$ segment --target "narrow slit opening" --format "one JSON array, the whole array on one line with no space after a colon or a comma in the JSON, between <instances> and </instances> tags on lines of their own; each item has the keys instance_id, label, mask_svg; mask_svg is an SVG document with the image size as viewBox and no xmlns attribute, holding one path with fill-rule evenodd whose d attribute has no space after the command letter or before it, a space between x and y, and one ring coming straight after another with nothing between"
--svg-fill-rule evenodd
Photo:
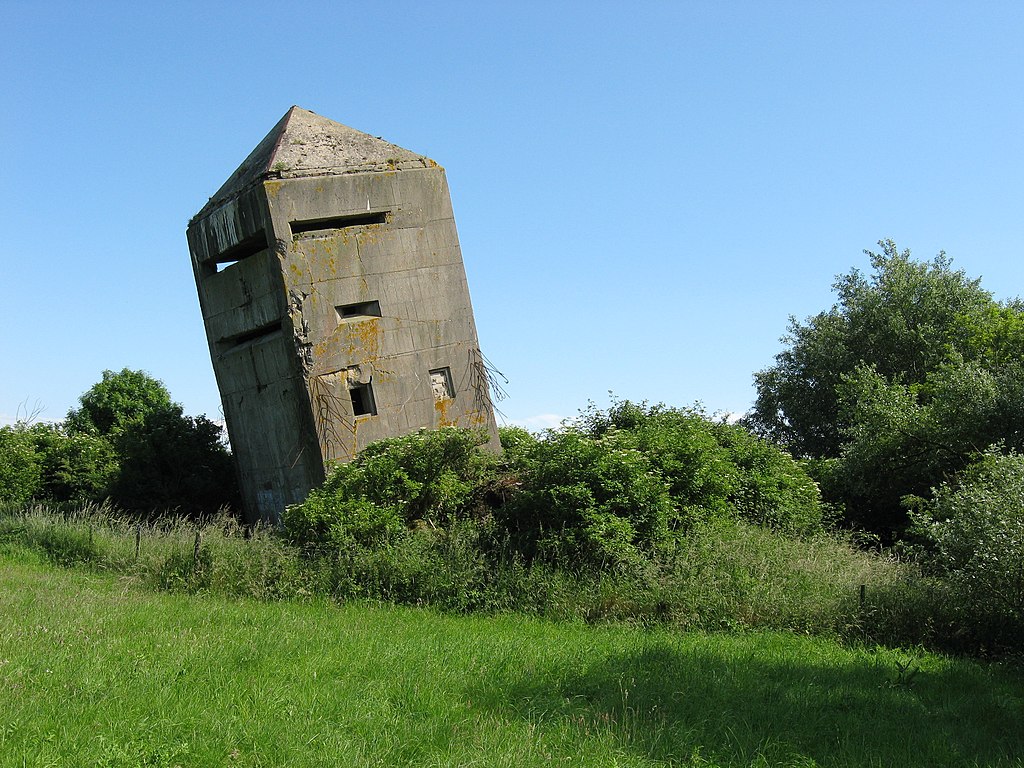
<instances>
[{"instance_id":1,"label":"narrow slit opening","mask_svg":"<svg viewBox=\"0 0 1024 768\"><path fill-rule=\"evenodd\" d=\"M368 212L369 213L308 220L302 220L290 222L291 231L294 238L303 237L312 237L328 235L337 230L354 227L386 223L389 213L388 211Z\"/></svg>"},{"instance_id":2,"label":"narrow slit opening","mask_svg":"<svg viewBox=\"0 0 1024 768\"><path fill-rule=\"evenodd\" d=\"M265 231L261 231L254 235L225 250L208 260L206 264L210 273L218 273L232 266L245 259L260 253L268 247Z\"/></svg>"},{"instance_id":3,"label":"narrow slit opening","mask_svg":"<svg viewBox=\"0 0 1024 768\"><path fill-rule=\"evenodd\" d=\"M339 322L347 320L370 317L381 317L381 310L379 300L373 300L371 301L354 303L335 307Z\"/></svg>"},{"instance_id":4,"label":"narrow slit opening","mask_svg":"<svg viewBox=\"0 0 1024 768\"><path fill-rule=\"evenodd\" d=\"M226 353L261 342L281 333L282 327L280 320L233 336L223 338L217 343L221 353Z\"/></svg>"}]
</instances>

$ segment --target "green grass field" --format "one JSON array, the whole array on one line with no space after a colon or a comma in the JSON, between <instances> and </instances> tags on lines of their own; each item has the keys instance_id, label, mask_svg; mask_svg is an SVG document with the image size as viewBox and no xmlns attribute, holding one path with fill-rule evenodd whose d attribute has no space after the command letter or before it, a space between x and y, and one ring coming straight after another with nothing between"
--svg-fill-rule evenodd
<instances>
[{"instance_id":1,"label":"green grass field","mask_svg":"<svg viewBox=\"0 0 1024 768\"><path fill-rule=\"evenodd\" d=\"M846 648L833 642L783 633L692 634L618 626L553 623L517 616L461 617L408 608L242 600L148 592L120 576L53 567L35 553L9 546L0 550L0 766L656 766L1021 766L1024 762L1024 671L1012 665L986 664L905 651Z\"/></svg>"}]
</instances>

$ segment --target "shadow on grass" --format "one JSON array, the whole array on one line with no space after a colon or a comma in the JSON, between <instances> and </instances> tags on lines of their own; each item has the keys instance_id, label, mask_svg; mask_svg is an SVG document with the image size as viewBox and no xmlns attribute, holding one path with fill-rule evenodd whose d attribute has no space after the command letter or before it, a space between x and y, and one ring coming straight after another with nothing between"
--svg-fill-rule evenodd
<instances>
[{"instance_id":1,"label":"shadow on grass","mask_svg":"<svg viewBox=\"0 0 1024 768\"><path fill-rule=\"evenodd\" d=\"M519 679L494 680L488 691L476 691L477 700L505 716L523 717L546 728L575 731L575 738L599 734L614 739L621 749L635 756L677 765L904 766L1024 766L1024 670L1018 667L988 666L892 651L853 651L794 637L767 635L652 640L634 652L601 659L581 670L535 670Z\"/></svg>"}]
</instances>

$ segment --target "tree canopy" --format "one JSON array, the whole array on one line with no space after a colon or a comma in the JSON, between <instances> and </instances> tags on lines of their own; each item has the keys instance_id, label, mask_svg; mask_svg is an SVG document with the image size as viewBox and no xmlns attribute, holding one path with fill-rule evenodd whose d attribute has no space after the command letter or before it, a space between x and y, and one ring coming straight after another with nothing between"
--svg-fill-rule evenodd
<instances>
[{"instance_id":1,"label":"tree canopy","mask_svg":"<svg viewBox=\"0 0 1024 768\"><path fill-rule=\"evenodd\" d=\"M203 416L189 417L171 397L163 383L142 371L124 369L119 372L104 371L101 379L80 397L80 408L70 410L65 421L57 424L19 424L0 429L0 500L23 502L33 499L75 503L111 501L124 510L144 515L169 510L195 515L215 513L219 507L238 503L236 482L230 454L221 441L221 427Z\"/></svg>"},{"instance_id":2,"label":"tree canopy","mask_svg":"<svg viewBox=\"0 0 1024 768\"><path fill-rule=\"evenodd\" d=\"M128 424L142 422L150 413L169 409L173 405L170 394L163 383L142 371L134 371L126 368L117 373L104 369L101 381L95 384L79 398L80 408L70 410L64 423L69 431L109 436L121 432Z\"/></svg>"},{"instance_id":3,"label":"tree canopy","mask_svg":"<svg viewBox=\"0 0 1024 768\"><path fill-rule=\"evenodd\" d=\"M1021 364L1024 347L1024 311L1019 301L1000 303L942 254L927 262L913 261L909 251L900 252L892 241L883 241L881 253L866 252L873 268L870 277L855 269L834 282L838 300L831 309L800 322L793 318L774 365L754 375L758 398L747 424L811 462L826 498L842 506L849 523L884 533L900 529L906 521L903 500L906 496L928 496L930 489L974 461L988 446L998 443L1005 449L1020 447L1024 433L1024 380Z\"/></svg>"}]
</instances>

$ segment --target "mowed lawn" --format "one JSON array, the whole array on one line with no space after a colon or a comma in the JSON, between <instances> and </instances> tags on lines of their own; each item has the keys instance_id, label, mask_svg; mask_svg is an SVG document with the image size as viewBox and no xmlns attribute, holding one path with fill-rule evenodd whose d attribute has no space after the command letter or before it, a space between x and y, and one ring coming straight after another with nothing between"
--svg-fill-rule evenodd
<instances>
[{"instance_id":1,"label":"mowed lawn","mask_svg":"<svg viewBox=\"0 0 1024 768\"><path fill-rule=\"evenodd\" d=\"M151 593L113 576L55 568L22 551L0 550L0 766L752 766L1020 766L1024 757L1024 673L1019 666L961 661L906 651L844 648L830 641L784 634L682 634L631 627L552 624L513 616L464 618L413 609L354 605L270 603Z\"/></svg>"}]
</instances>

